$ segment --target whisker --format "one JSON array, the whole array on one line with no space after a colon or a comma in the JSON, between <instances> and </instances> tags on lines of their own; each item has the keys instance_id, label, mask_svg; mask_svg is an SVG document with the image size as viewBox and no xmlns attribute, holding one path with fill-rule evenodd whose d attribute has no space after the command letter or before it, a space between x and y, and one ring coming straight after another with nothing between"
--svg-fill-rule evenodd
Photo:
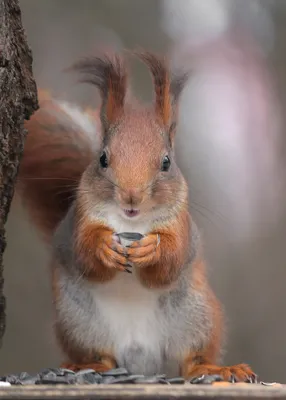
<instances>
[{"instance_id":1,"label":"whisker","mask_svg":"<svg viewBox=\"0 0 286 400\"><path fill-rule=\"evenodd\" d=\"M197 205L202 208L211 213L214 213L225 222L229 222L228 217L224 215L218 211L213 211L203 204L201 203L199 203L195 201L191 198L190 201L190 203Z\"/></svg>"},{"instance_id":2,"label":"whisker","mask_svg":"<svg viewBox=\"0 0 286 400\"><path fill-rule=\"evenodd\" d=\"M109 179L105 177L105 178L111 185L116 187L120 189L122 188L117 184Z\"/></svg>"},{"instance_id":3,"label":"whisker","mask_svg":"<svg viewBox=\"0 0 286 400\"><path fill-rule=\"evenodd\" d=\"M79 182L79 179L64 177L22 177L21 176L20 181L31 180L62 180L66 181Z\"/></svg>"},{"instance_id":4,"label":"whisker","mask_svg":"<svg viewBox=\"0 0 286 400\"><path fill-rule=\"evenodd\" d=\"M172 189L168 188L160 188L159 194L160 192L167 195L168 199L172 201L177 201L182 205L189 208L191 210L193 210L209 222L215 227L221 229L221 224L219 224L216 218L220 221L220 223L226 224L228 222L226 217L225 219L222 214L215 212L213 212L205 206L199 203L194 201L191 198L190 200L186 199L178 199L178 195Z\"/></svg>"},{"instance_id":5,"label":"whisker","mask_svg":"<svg viewBox=\"0 0 286 400\"><path fill-rule=\"evenodd\" d=\"M217 224L217 222L212 219L207 215L200 210L196 208L191 206L192 209L202 217L208 221L210 223L217 229L220 229L221 228L219 224Z\"/></svg>"}]
</instances>

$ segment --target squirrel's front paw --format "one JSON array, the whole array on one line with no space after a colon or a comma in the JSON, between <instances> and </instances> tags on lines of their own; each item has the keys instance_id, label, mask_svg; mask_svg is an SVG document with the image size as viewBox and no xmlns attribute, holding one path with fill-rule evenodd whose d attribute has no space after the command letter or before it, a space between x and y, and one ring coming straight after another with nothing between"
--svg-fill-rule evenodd
<instances>
[{"instance_id":1,"label":"squirrel's front paw","mask_svg":"<svg viewBox=\"0 0 286 400\"><path fill-rule=\"evenodd\" d=\"M160 256L160 236L157 234L151 234L146 236L142 239L131 244L126 251L127 255L128 263L132 263L137 267L145 267L156 263Z\"/></svg>"},{"instance_id":2,"label":"squirrel's front paw","mask_svg":"<svg viewBox=\"0 0 286 400\"><path fill-rule=\"evenodd\" d=\"M106 267L111 268L115 268L122 271L126 270L127 264L127 259L125 255L125 250L123 246L119 244L112 232L107 231L109 232L105 232L98 238L97 255L99 259Z\"/></svg>"}]
</instances>

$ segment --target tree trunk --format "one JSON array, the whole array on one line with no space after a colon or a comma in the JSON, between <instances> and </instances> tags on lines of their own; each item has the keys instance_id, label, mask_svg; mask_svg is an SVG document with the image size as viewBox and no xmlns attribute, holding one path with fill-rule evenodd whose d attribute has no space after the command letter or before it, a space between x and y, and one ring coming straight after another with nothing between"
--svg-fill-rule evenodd
<instances>
[{"instance_id":1,"label":"tree trunk","mask_svg":"<svg viewBox=\"0 0 286 400\"><path fill-rule=\"evenodd\" d=\"M5 298L3 294L3 254L6 246L5 231L5 225L9 211L14 192L14 188L20 160L22 153L26 132L24 128L24 119L28 119L38 107L37 93L36 84L33 78L32 69L32 56L21 21L21 13L18 0L0 0L0 346L1 348L5 327Z\"/></svg>"}]
</instances>

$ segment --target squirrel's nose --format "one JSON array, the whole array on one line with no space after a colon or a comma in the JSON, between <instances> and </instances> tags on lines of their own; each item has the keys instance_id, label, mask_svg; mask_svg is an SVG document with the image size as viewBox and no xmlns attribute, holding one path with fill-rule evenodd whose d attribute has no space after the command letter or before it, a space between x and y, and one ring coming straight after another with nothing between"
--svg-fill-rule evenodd
<instances>
[{"instance_id":1,"label":"squirrel's nose","mask_svg":"<svg viewBox=\"0 0 286 400\"><path fill-rule=\"evenodd\" d=\"M141 189L135 188L130 188L132 189L125 190L125 191L121 193L121 199L124 203L129 205L132 206L136 206L140 204L142 202L143 198L143 194Z\"/></svg>"}]
</instances>

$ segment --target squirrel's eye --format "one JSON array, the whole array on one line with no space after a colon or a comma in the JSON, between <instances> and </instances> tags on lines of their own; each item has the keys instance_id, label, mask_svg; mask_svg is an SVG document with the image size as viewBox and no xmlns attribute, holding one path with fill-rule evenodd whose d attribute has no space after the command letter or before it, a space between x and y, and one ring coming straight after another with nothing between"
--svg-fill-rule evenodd
<instances>
[{"instance_id":1,"label":"squirrel's eye","mask_svg":"<svg viewBox=\"0 0 286 400\"><path fill-rule=\"evenodd\" d=\"M108 166L108 162L106 152L104 151L100 157L100 164L103 169L106 169Z\"/></svg>"},{"instance_id":2,"label":"squirrel's eye","mask_svg":"<svg viewBox=\"0 0 286 400\"><path fill-rule=\"evenodd\" d=\"M166 155L163 159L161 169L162 171L167 172L169 170L171 163L171 162L168 156Z\"/></svg>"}]
</instances>

